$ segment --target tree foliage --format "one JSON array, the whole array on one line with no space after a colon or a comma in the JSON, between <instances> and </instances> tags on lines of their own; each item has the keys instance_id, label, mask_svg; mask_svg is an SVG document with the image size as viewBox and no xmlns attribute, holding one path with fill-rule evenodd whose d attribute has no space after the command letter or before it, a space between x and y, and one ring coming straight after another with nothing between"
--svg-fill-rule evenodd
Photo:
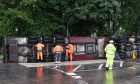
<instances>
[{"instance_id":1,"label":"tree foliage","mask_svg":"<svg viewBox=\"0 0 140 84\"><path fill-rule=\"evenodd\" d=\"M140 4L139 6L140 0L124 0L126 1L122 1L122 7L121 5L122 10L121 14L122 18L120 20L121 25L123 30L124 30L124 35L139 35L140 26L139 22L140 24L140 10L139 12Z\"/></svg>"},{"instance_id":2,"label":"tree foliage","mask_svg":"<svg viewBox=\"0 0 140 84\"><path fill-rule=\"evenodd\" d=\"M67 29L69 29L69 34L72 36L88 36L92 33L96 33L100 36L102 36L106 34L114 34L118 29L120 14L120 3L116 0L1 0L0 3L0 35L3 36L17 36L15 35L22 36L40 36L45 35L49 36L56 35L66 36L67 32ZM110 25L112 22L112 26ZM17 31L14 30L19 30Z\"/></svg>"}]
</instances>

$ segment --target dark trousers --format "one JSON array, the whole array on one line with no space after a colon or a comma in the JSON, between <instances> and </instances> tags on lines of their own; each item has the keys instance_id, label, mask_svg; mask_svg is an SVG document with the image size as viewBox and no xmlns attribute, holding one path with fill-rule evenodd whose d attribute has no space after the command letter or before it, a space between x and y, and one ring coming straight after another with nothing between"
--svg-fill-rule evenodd
<instances>
[{"instance_id":1,"label":"dark trousers","mask_svg":"<svg viewBox=\"0 0 140 84\"><path fill-rule=\"evenodd\" d=\"M61 53L55 53L55 61L61 61Z\"/></svg>"}]
</instances>

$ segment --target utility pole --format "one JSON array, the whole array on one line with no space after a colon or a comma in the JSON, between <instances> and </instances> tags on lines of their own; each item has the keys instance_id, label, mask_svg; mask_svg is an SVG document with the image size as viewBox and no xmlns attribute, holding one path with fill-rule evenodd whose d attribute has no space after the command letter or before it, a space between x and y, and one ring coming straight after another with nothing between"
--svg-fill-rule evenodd
<instances>
[{"instance_id":1,"label":"utility pole","mask_svg":"<svg viewBox=\"0 0 140 84\"><path fill-rule=\"evenodd\" d=\"M68 38L69 36L69 30L68 17L68 12L66 12L66 32Z\"/></svg>"},{"instance_id":2,"label":"utility pole","mask_svg":"<svg viewBox=\"0 0 140 84\"><path fill-rule=\"evenodd\" d=\"M69 32L68 23L67 21L66 31L67 33L67 38L69 36Z\"/></svg>"}]
</instances>

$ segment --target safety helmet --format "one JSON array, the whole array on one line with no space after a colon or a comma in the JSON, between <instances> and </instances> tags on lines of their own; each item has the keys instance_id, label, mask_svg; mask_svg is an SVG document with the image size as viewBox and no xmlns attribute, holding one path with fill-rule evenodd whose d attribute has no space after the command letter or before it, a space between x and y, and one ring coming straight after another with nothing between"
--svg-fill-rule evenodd
<instances>
[{"instance_id":1,"label":"safety helmet","mask_svg":"<svg viewBox=\"0 0 140 84\"><path fill-rule=\"evenodd\" d=\"M114 41L112 40L109 41L110 43L114 43Z\"/></svg>"}]
</instances>

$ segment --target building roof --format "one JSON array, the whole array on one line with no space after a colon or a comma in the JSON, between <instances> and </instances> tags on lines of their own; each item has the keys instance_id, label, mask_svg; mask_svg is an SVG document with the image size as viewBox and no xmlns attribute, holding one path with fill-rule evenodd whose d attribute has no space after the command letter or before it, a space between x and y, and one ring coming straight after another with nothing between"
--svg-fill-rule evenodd
<instances>
[{"instance_id":1,"label":"building roof","mask_svg":"<svg viewBox=\"0 0 140 84\"><path fill-rule=\"evenodd\" d=\"M70 37L70 43L95 43L96 41L97 40L93 37Z\"/></svg>"}]
</instances>

